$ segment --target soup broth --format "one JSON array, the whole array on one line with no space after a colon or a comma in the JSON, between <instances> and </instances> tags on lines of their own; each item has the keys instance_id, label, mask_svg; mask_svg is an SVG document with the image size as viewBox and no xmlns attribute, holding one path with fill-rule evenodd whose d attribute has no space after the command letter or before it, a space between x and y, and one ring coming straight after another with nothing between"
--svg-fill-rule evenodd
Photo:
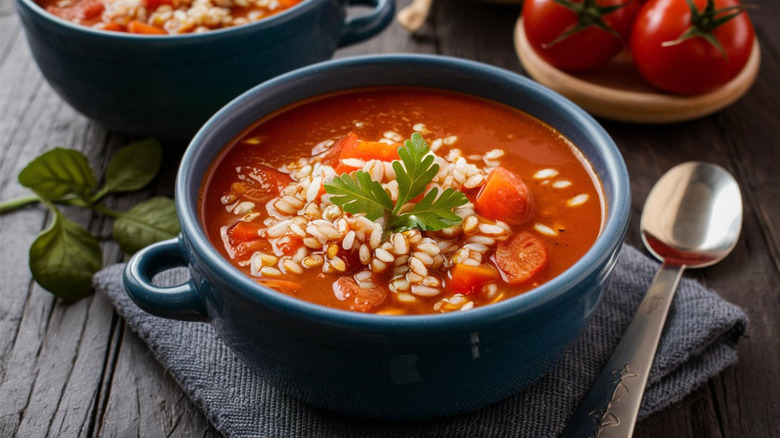
<instances>
[{"instance_id":1,"label":"soup broth","mask_svg":"<svg viewBox=\"0 0 780 438\"><path fill-rule=\"evenodd\" d=\"M585 254L595 241L601 229L606 208L597 177L578 149L555 129L518 110L494 102L457 93L417 88L390 87L358 90L320 97L283 109L261 120L227 146L204 180L200 207L204 228L213 245L239 270L274 290L320 305L347 310L394 315L407 315L464 311L520 295L561 274ZM337 205L338 179L359 184L358 170L380 186L392 203L378 218ZM417 132L424 141L436 168L420 194L398 206L405 195L402 173L411 172L408 163L401 164L399 150L412 151L404 142ZM465 202L448 209L451 217L442 229L425 229L432 221L420 206L433 190L434 208L448 194Z\"/></svg>"}]
</instances>

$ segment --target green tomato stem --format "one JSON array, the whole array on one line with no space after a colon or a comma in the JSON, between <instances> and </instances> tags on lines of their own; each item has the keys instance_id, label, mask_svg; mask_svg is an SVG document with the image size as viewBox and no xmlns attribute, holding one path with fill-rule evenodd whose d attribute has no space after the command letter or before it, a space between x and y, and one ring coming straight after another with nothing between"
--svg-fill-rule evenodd
<instances>
[{"instance_id":1,"label":"green tomato stem","mask_svg":"<svg viewBox=\"0 0 780 438\"><path fill-rule=\"evenodd\" d=\"M11 211L32 203L40 202L42 200L36 195L27 195L8 200L0 203L0 214L7 213L5 212Z\"/></svg>"}]
</instances>

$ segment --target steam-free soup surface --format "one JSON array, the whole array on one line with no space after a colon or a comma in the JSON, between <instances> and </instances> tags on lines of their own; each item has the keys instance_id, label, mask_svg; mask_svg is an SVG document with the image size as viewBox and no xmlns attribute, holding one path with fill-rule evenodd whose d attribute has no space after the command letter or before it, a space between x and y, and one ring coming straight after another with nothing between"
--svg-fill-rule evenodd
<instances>
[{"instance_id":1,"label":"steam-free soup surface","mask_svg":"<svg viewBox=\"0 0 780 438\"><path fill-rule=\"evenodd\" d=\"M212 243L237 269L268 287L297 298L330 307L355 311L400 315L463 311L504 300L528 291L562 273L586 253L600 233L605 208L599 182L577 148L553 128L524 113L501 104L464 95L427 89L381 88L330 95L287 108L264 119L230 145L212 167L202 187L202 222ZM439 230L410 228L415 223L409 211L423 200L423 193L396 211L387 210L377 219L336 204L334 181L337 176L356 182L362 170L386 192L395 208L404 198L397 171L408 172L408 166L392 167L400 149L415 132L420 134L439 169L423 189L443 199L443 190L463 202L447 210L458 220Z\"/></svg>"}]
</instances>

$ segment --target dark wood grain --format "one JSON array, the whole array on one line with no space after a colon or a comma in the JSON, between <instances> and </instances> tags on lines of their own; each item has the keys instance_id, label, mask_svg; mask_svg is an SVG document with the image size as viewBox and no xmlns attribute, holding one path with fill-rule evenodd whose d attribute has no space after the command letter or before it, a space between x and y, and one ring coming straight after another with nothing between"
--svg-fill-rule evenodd
<instances>
[{"instance_id":1,"label":"dark wood grain","mask_svg":"<svg viewBox=\"0 0 780 438\"><path fill-rule=\"evenodd\" d=\"M742 100L717 114L691 122L661 126L648 126L603 122L624 155L631 175L632 219L627 242L640 247L638 219L646 194L656 179L672 166L691 159L717 162L735 175L743 190L745 213L744 234L727 263L688 273L745 310L751 318L748 335L739 346L739 363L721 373L677 404L639 423L636 437L780 437L780 219L780 49L780 3L775 0L753 0L758 8L750 12L762 47L763 64L756 84ZM43 208L30 206L0 218L0 437L13 436L215 436L219 435L114 311L104 296L94 295L70 306L62 303L33 283L27 268L27 250L37 234L47 226L49 217ZM44 81L31 58L11 0L0 0L0 200L24 194L15 177L30 159L56 145L82 150L101 172L112 153L133 139L109 133L80 115L62 101ZM520 8L472 1L437 0L427 24L413 36L394 24L372 41L338 51L336 57L395 52L433 53L478 60L523 74L512 47L512 31ZM171 195L180 150L167 149L164 170L151 187L139 193L110 200L112 208L123 210L139 200L158 194ZM85 211L68 210L73 219L104 237L110 235L110 223ZM114 244L103 244L105 264L121 261L125 257Z\"/></svg>"}]
</instances>

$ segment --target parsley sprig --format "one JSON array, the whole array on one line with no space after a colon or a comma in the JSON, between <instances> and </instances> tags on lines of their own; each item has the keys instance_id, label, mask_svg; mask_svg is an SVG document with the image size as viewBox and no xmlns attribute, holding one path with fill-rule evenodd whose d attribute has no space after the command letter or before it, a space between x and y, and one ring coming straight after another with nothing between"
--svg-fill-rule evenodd
<instances>
[{"instance_id":1,"label":"parsley sprig","mask_svg":"<svg viewBox=\"0 0 780 438\"><path fill-rule=\"evenodd\" d=\"M469 202L465 195L460 191L448 188L439 194L439 188L433 188L416 204L402 212L404 205L424 193L428 184L432 181L439 171L439 165L434 163L434 156L429 153L430 149L420 133L415 132L398 150L401 160L392 162L398 185L398 196L395 204L379 182L372 180L369 173L360 170L350 174L344 173L325 186L326 192L333 195L330 201L352 214L365 214L368 219L373 221L381 217L386 217L389 231L401 231L415 228L425 231L434 231L457 225L462 219L451 210Z\"/></svg>"}]
</instances>

